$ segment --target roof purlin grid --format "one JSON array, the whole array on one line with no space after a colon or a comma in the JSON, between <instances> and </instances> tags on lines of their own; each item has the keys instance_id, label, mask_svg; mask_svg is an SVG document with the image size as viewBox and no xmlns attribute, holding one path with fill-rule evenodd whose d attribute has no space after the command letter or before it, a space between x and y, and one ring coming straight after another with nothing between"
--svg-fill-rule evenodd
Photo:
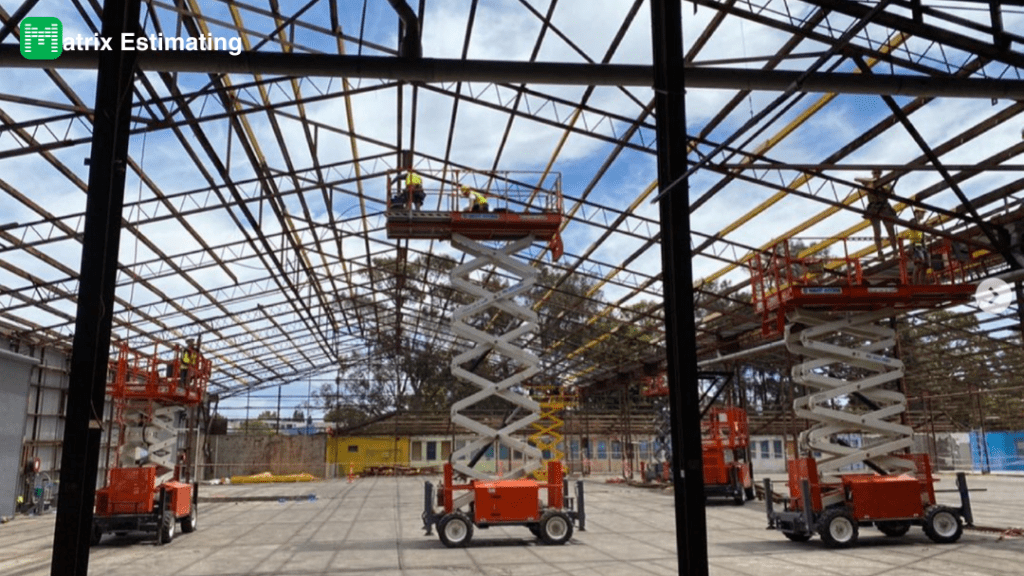
<instances>
[{"instance_id":1,"label":"roof purlin grid","mask_svg":"<svg viewBox=\"0 0 1024 576\"><path fill-rule=\"evenodd\" d=\"M308 371L310 365L328 366L335 352L331 334L342 329L368 335L388 327L380 320L392 311L384 307L346 312L335 307L339 293L352 298L375 289L356 277L375 257L393 252L381 238L368 205L382 202L382 194L362 187L382 172L364 167L364 158L327 165L319 160L312 134L331 132L350 139L354 157L362 141L396 155L402 146L373 139L353 125L329 125L307 114L303 105L344 100L349 121L359 116L349 97L394 89L402 83L387 82L313 95L304 94L295 78L212 76L200 90L185 89L178 74L139 74L138 134L172 134L210 186L182 193L151 177L135 157L130 168L153 196L140 202L135 213L126 209L126 230L154 255L147 260L124 264L122 282L135 283L160 299L142 306L120 299L132 322L118 320L129 335L148 324L141 336L165 341L199 327L214 334L224 333L211 318L245 318L250 311L290 306L294 316L287 324L270 318L269 327L239 326L255 342L242 346L225 333L223 353L211 340L211 349L232 363L260 358L258 350L283 346L274 332L308 332L309 338L289 335L284 341L298 352L283 359L284 370L272 367L273 359L259 359L259 371L242 371L230 379L237 387L250 377L266 383ZM636 106L634 117L591 104L592 86L576 102L535 90L526 84L500 85L513 97L507 101L482 97L482 91L442 83L414 86L452 99L448 144L437 158L418 153L443 165L458 166L452 147L456 120L465 106L482 106L508 114L500 141L511 138L521 118L562 130L563 138L588 138L611 145L601 169L594 174L577 200L567 203L573 220L602 230L590 244L567 254L570 263L556 268L564 274L581 273L613 288L617 298L589 321L593 323L625 305L633 296L648 294L658 275L642 275L628 266L658 243L654 222L633 212L652 186L616 207L587 202L623 149L652 154L653 140L637 145L636 134L653 129L650 100L646 106L624 89ZM852 34L831 68L855 55L876 58L900 69L935 75L975 75L993 60L1015 68L1023 62L1018 52L977 47L981 41L929 24L918 24L885 8L870 20L871 34ZM764 58L764 70L786 63L803 41L832 46L848 30L835 15L862 19L869 9L861 5L841 6L831 1L741 3L698 0L700 7L718 11L706 39L737 17L790 34L786 48ZM24 287L4 292L15 315L35 301L43 305L75 301L73 290L78 272L37 250L49 243L78 239L81 218L44 208L37 221L0 232L0 256L11 250L33 255L59 272L61 278L26 275ZM287 36L286 15L250 4L224 3L233 18L221 21L203 14L195 1L186 10L154 1L153 22L172 13L197 30L209 25L232 29L265 43L263 49L313 51ZM764 172L707 166L720 175L710 194L741 181L784 192L786 201L799 197L822 203L822 208L791 230L790 236L831 214L858 210L835 188L851 184L825 173L816 190L783 182L784 155L770 161L780 169ZM91 111L80 101L71 98L70 104L52 103L53 117L18 121L5 115L5 127L27 144L0 154L42 156L74 182L76 172L47 153L87 143L88 139L39 141L32 128L63 135L71 121L88 121ZM317 192L328 209L337 193L357 199L364 249L351 258L343 249L343 235L352 234L330 208L325 226L318 226L306 193ZM750 143L774 124L764 123L755 133L729 133L749 94L740 90L699 133L712 149L737 137ZM738 263L751 249L737 234L704 230L708 241L697 239L699 255L724 263ZM147 241L147 226L168 220L178 222L201 248L179 254ZM207 128L225 121L253 177L239 179L225 161L223 147L211 141ZM211 240L189 223L194 217L213 212L229 215L243 240ZM523 3L540 23L531 58L532 62L548 34L565 42L583 59L593 61L552 18ZM927 53L916 54L908 43L891 50L877 40L879 27L896 27L931 42ZM300 166L290 153L280 125L285 121L299 123L312 165ZM1017 105L995 111L969 129L976 138L1016 116ZM621 263L600 263L602 252L627 237L642 241ZM295 25L335 39L338 54L359 38L297 19ZM980 55L961 64L941 61L945 54L930 47L938 44ZM239 282L235 264L252 262L267 270L260 280ZM206 286L200 277L214 267L235 280L232 288ZM1006 164L1013 156L1002 153L972 171L953 172L953 179L969 179L989 166ZM264 232L249 205L263 205L276 223L274 232ZM62 312L67 324L39 327L57 340L64 339L73 318ZM163 291L159 284L175 277L193 286L189 293ZM248 121L261 114L273 138L261 141ZM949 188L941 182L906 197L922 201ZM767 159L766 150L751 151L744 145L730 151L742 159ZM629 23L624 21L601 61L610 62ZM275 144L284 164L270 166L260 148ZM950 136L948 148L930 143L940 157L965 144ZM196 99L215 95L219 106L197 112ZM355 172L350 178L331 179L325 175L341 166ZM896 120L885 120L861 144L869 144ZM275 27L261 31L248 23L248 18L264 18ZM937 9L927 11L929 18L957 22L954 16ZM1020 191L1011 187L989 200L993 206ZM785 14L804 5L815 6L801 20ZM903 104L904 113L927 106L931 98ZM464 58L469 50L473 20L469 21L462 44ZM835 164L858 149L852 145L826 161ZM553 147L548 165L557 170L562 146ZM503 165L504 144L497 148L491 168ZM975 21L972 28L998 38L998 32ZM394 50L365 42L367 50L394 54ZM805 95L797 91L785 106L795 106ZM278 91L272 99L270 91L288 82L291 92ZM690 62L702 62L696 47L687 56ZM409 121L414 134L418 111L414 109ZM55 83L63 84L59 72L49 71ZM344 276L333 275L336 264L345 268ZM640 7L637 1L629 13L631 19ZM725 155L707 161L728 163ZM546 105L530 101L547 97ZM702 218L700 205L692 217ZM256 89L255 99L243 94ZM335 229L334 236L317 233ZM741 222L737 232L750 229Z\"/></svg>"}]
</instances>

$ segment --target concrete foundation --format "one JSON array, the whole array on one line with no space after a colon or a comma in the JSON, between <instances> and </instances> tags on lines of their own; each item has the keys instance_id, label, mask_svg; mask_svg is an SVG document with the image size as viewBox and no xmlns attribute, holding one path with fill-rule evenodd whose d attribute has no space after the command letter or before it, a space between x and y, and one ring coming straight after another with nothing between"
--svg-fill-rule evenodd
<instances>
[{"instance_id":1,"label":"concrete foundation","mask_svg":"<svg viewBox=\"0 0 1024 576\"><path fill-rule=\"evenodd\" d=\"M677 574L672 496L662 489L642 489L587 480L587 531L577 532L565 546L544 546L523 527L476 529L472 545L464 549L446 549L434 534L426 537L421 529L422 481L420 477L377 477L312 483L202 487L197 532L177 535L171 545L157 546L145 535L108 536L91 550L90 573L117 576L197 576L263 574L286 575L346 574L389 575L620 575ZM751 501L742 506L713 503L707 509L711 574L719 576L752 575L809 576L835 575L986 576L1020 574L1024 563L1024 538L968 529L956 544L934 545L917 526L906 536L890 539L871 527L862 528L858 547L842 550L827 550L816 537L807 543L791 543L778 532L767 530L762 502ZM22 517L0 527L0 574L7 576L48 576L54 516ZM970 487L987 490L974 493L975 518L979 526L1020 527L1024 512L1024 476L969 476ZM953 476L943 475L938 488L953 488ZM940 493L940 502L955 504L956 494Z\"/></svg>"}]
</instances>

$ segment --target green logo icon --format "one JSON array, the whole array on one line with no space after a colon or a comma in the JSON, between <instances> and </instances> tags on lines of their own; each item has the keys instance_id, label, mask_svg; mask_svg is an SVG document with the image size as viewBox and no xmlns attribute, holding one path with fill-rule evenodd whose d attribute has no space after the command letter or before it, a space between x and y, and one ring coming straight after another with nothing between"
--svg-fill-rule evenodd
<instances>
[{"instance_id":1,"label":"green logo icon","mask_svg":"<svg viewBox=\"0 0 1024 576\"><path fill-rule=\"evenodd\" d=\"M27 59L40 60L53 60L60 56L63 50L63 33L61 21L55 17L25 17L20 23L20 50L23 57Z\"/></svg>"}]
</instances>

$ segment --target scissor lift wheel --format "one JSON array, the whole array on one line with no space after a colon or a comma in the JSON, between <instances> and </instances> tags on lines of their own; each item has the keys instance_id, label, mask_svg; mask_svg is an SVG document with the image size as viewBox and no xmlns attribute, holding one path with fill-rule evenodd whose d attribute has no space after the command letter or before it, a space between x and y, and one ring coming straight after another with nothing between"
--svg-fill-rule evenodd
<instances>
[{"instance_id":1,"label":"scissor lift wheel","mask_svg":"<svg viewBox=\"0 0 1024 576\"><path fill-rule=\"evenodd\" d=\"M549 511L542 517L538 528L539 536L546 544L555 545L560 545L565 543L572 537L573 531L573 523L565 513L557 511Z\"/></svg>"},{"instance_id":2,"label":"scissor lift wheel","mask_svg":"<svg viewBox=\"0 0 1024 576\"><path fill-rule=\"evenodd\" d=\"M962 534L963 527L961 522L960 515L950 508L945 506L931 506L926 512L923 527L925 533L932 541L943 544L956 542Z\"/></svg>"},{"instance_id":3,"label":"scissor lift wheel","mask_svg":"<svg viewBox=\"0 0 1024 576\"><path fill-rule=\"evenodd\" d=\"M468 544L472 538L473 532L473 525L469 518L464 514L460 512L454 512L443 517L438 524L438 531L440 539L445 546L450 547L462 547Z\"/></svg>"},{"instance_id":4,"label":"scissor lift wheel","mask_svg":"<svg viewBox=\"0 0 1024 576\"><path fill-rule=\"evenodd\" d=\"M859 533L858 524L848 509L840 506L827 509L820 517L817 529L823 542L829 547L836 548L842 548L851 546L856 542Z\"/></svg>"},{"instance_id":5,"label":"scissor lift wheel","mask_svg":"<svg viewBox=\"0 0 1024 576\"><path fill-rule=\"evenodd\" d=\"M881 521L876 523L876 528L888 537L899 537L907 534L911 526L909 522L905 521Z\"/></svg>"}]
</instances>

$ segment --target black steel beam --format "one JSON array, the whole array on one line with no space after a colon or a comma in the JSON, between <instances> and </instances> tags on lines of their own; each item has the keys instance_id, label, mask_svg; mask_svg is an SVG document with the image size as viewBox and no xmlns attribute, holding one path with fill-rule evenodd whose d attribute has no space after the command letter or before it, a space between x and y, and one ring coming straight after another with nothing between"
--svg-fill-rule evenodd
<instances>
[{"instance_id":1,"label":"black steel beam","mask_svg":"<svg viewBox=\"0 0 1024 576\"><path fill-rule=\"evenodd\" d=\"M696 331L694 317L687 169L687 144L685 113L685 85L689 71L684 69L684 53L680 2L672 0L651 0L653 63L659 187L662 191L659 207L661 225L667 368L671 430L678 573L690 576L703 576L709 573L699 405ZM663 193L672 182L676 187L670 194Z\"/></svg>"},{"instance_id":2,"label":"black steel beam","mask_svg":"<svg viewBox=\"0 0 1024 576\"><path fill-rule=\"evenodd\" d=\"M198 59L193 52L136 52L139 69L148 71L249 74L278 74L286 76L368 78L430 83L463 81L468 82L521 83L602 86L651 86L652 67L643 65L531 62L490 60L416 59L370 56L252 52L233 56L225 52L206 52ZM874 75L866 78L863 74L777 70L746 70L734 68L687 66L685 70L687 88L783 91L819 93L871 94L936 97L1003 98L1017 99L1024 91L1024 80L899 75ZM66 51L57 60L28 60L22 57L18 45L0 44L0 68L95 69L98 52Z\"/></svg>"},{"instance_id":3,"label":"black steel beam","mask_svg":"<svg viewBox=\"0 0 1024 576\"><path fill-rule=\"evenodd\" d=\"M858 19L870 15L873 24L904 32L916 37L928 40L987 59L1008 64L1019 68L1024 67L1024 54L1014 51L1004 50L997 44L958 33L952 15L932 12L931 23L942 18L947 21L934 24L925 24L921 15L923 11L928 11L928 6L922 5L922 12L914 11L911 19L890 11L875 12L873 3L852 2L848 0L803 0L806 2L826 10Z\"/></svg>"},{"instance_id":4,"label":"black steel beam","mask_svg":"<svg viewBox=\"0 0 1024 576\"><path fill-rule=\"evenodd\" d=\"M53 576L87 575L88 564L107 375L129 140L130 114L133 98L132 82L135 69L135 52L123 52L119 48L99 54L92 142L83 238L77 317L73 342L62 453L60 483L51 568ZM118 38L124 32L136 30L139 24L140 0L106 0L102 14L102 36Z\"/></svg>"},{"instance_id":5,"label":"black steel beam","mask_svg":"<svg viewBox=\"0 0 1024 576\"><path fill-rule=\"evenodd\" d=\"M31 10L38 2L38 0L25 0L21 5L0 28L0 41L6 38L12 30L18 27L21 21Z\"/></svg>"},{"instance_id":6,"label":"black steel beam","mask_svg":"<svg viewBox=\"0 0 1024 576\"><path fill-rule=\"evenodd\" d=\"M421 36L419 19L416 14L408 4L403 0L388 0L391 5L396 12L402 24L399 52L400 57L417 59L422 57Z\"/></svg>"}]
</instances>

